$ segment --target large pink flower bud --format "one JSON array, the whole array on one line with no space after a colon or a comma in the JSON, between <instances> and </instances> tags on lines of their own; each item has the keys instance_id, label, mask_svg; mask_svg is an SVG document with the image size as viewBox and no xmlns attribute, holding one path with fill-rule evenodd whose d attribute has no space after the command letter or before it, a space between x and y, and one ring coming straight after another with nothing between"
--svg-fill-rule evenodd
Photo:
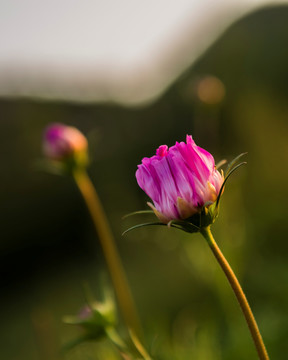
<instances>
[{"instance_id":1,"label":"large pink flower bud","mask_svg":"<svg viewBox=\"0 0 288 360\"><path fill-rule=\"evenodd\" d=\"M136 176L138 184L153 201L154 205L150 204L155 213L162 222L167 223L171 220L182 220L187 219L195 214L200 212L204 205L215 202L219 193L224 180L224 176L216 170L213 156L210 153L196 145L191 136L186 135L186 143L180 142L169 148L165 145L160 146L157 150L155 155L150 158L143 158L141 164L136 172Z\"/></svg>"}]
</instances>

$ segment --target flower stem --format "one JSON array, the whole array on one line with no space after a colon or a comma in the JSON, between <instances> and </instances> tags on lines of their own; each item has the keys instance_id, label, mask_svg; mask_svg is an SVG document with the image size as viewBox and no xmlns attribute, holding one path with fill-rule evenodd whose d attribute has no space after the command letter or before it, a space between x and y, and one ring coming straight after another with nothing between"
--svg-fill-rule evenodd
<instances>
[{"instance_id":1,"label":"flower stem","mask_svg":"<svg viewBox=\"0 0 288 360\"><path fill-rule=\"evenodd\" d=\"M116 245L101 203L96 191L88 175L84 169L74 171L73 175L77 185L85 201L98 234L103 251L118 300L123 317L129 329L133 331L138 337L142 337L142 332L136 309L120 258L117 251Z\"/></svg>"},{"instance_id":2,"label":"flower stem","mask_svg":"<svg viewBox=\"0 0 288 360\"><path fill-rule=\"evenodd\" d=\"M207 241L215 257L225 274L232 288L241 308L248 326L256 348L260 360L270 360L257 324L251 309L244 293L238 280L229 264L215 241L211 232L210 227L206 227L201 229L201 233Z\"/></svg>"}]
</instances>

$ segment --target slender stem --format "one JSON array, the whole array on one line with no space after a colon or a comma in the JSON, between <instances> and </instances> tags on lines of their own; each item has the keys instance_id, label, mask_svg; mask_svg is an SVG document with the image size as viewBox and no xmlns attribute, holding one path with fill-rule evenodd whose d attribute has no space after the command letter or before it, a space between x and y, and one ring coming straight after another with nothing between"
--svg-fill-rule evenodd
<instances>
[{"instance_id":1,"label":"slender stem","mask_svg":"<svg viewBox=\"0 0 288 360\"><path fill-rule=\"evenodd\" d=\"M130 336L132 340L133 343L140 354L142 355L144 360L152 360L150 356L142 344L137 336L134 332L130 330Z\"/></svg>"},{"instance_id":2,"label":"slender stem","mask_svg":"<svg viewBox=\"0 0 288 360\"><path fill-rule=\"evenodd\" d=\"M225 274L231 286L238 301L245 318L254 342L260 360L270 360L257 324L251 309L244 293L238 280L229 264L215 241L211 232L210 227L202 228L201 232L204 237L207 241L214 255Z\"/></svg>"},{"instance_id":3,"label":"slender stem","mask_svg":"<svg viewBox=\"0 0 288 360\"><path fill-rule=\"evenodd\" d=\"M107 335L114 344L119 350L122 356L125 360L131 360L131 356L132 355L128 354L126 343L125 345L122 340L119 336L115 330L115 328L108 328L107 327L106 332ZM146 350L140 342L138 338L134 335L133 331L130 330L130 336L135 346L138 351L143 357L144 360L151 360L150 356L149 355Z\"/></svg>"},{"instance_id":4,"label":"slender stem","mask_svg":"<svg viewBox=\"0 0 288 360\"><path fill-rule=\"evenodd\" d=\"M132 360L132 358L130 354L128 354L128 350L126 345L116 331L114 327L110 327L112 328L106 328L105 330L108 337L116 347L124 360Z\"/></svg>"},{"instance_id":5,"label":"slender stem","mask_svg":"<svg viewBox=\"0 0 288 360\"><path fill-rule=\"evenodd\" d=\"M89 210L98 235L109 270L122 313L127 326L141 338L142 332L136 309L120 258L117 251L116 245L101 203L96 191L88 175L85 170L78 170L73 173L76 182Z\"/></svg>"}]
</instances>

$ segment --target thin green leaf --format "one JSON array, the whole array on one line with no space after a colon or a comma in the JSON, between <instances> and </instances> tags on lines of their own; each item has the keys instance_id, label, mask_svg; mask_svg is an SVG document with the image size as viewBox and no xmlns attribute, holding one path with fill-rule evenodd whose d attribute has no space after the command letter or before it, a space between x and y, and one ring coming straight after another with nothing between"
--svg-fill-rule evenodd
<instances>
[{"instance_id":1,"label":"thin green leaf","mask_svg":"<svg viewBox=\"0 0 288 360\"><path fill-rule=\"evenodd\" d=\"M240 154L231 161L228 163L225 173L227 174L231 171L233 167L237 162L240 158L247 154L247 152L242 153Z\"/></svg>"},{"instance_id":2,"label":"thin green leaf","mask_svg":"<svg viewBox=\"0 0 288 360\"><path fill-rule=\"evenodd\" d=\"M90 340L89 336L85 335L83 335L83 336L70 341L62 346L61 351L62 354L64 354L78 345L88 340Z\"/></svg>"},{"instance_id":3,"label":"thin green leaf","mask_svg":"<svg viewBox=\"0 0 288 360\"><path fill-rule=\"evenodd\" d=\"M140 214L154 214L153 210L139 210L141 211L136 211L125 215L121 218L124 219L125 219L131 216L137 215Z\"/></svg>"},{"instance_id":4,"label":"thin green leaf","mask_svg":"<svg viewBox=\"0 0 288 360\"><path fill-rule=\"evenodd\" d=\"M227 163L227 161L228 160L224 159L220 161L215 165L216 169L218 169Z\"/></svg>"},{"instance_id":5,"label":"thin green leaf","mask_svg":"<svg viewBox=\"0 0 288 360\"><path fill-rule=\"evenodd\" d=\"M168 225L161 222L150 222L148 223L138 224L129 228L122 233L122 236L135 229L147 226L159 225L166 226Z\"/></svg>"},{"instance_id":6,"label":"thin green leaf","mask_svg":"<svg viewBox=\"0 0 288 360\"><path fill-rule=\"evenodd\" d=\"M83 320L80 319L76 316L71 315L67 315L62 317L62 321L66 324L73 325L78 325L83 323Z\"/></svg>"},{"instance_id":7,"label":"thin green leaf","mask_svg":"<svg viewBox=\"0 0 288 360\"><path fill-rule=\"evenodd\" d=\"M222 194L225 184L230 176L231 176L234 171L235 171L240 167L247 164L247 162L243 162L241 163L236 166L227 174L221 187L216 201L216 207L217 209L220 199L220 198Z\"/></svg>"},{"instance_id":8,"label":"thin green leaf","mask_svg":"<svg viewBox=\"0 0 288 360\"><path fill-rule=\"evenodd\" d=\"M110 326L111 327L106 327L105 330L107 336L118 349L123 352L123 351L125 352L127 351L127 347L123 340L122 339L116 331L116 330L114 327Z\"/></svg>"}]
</instances>

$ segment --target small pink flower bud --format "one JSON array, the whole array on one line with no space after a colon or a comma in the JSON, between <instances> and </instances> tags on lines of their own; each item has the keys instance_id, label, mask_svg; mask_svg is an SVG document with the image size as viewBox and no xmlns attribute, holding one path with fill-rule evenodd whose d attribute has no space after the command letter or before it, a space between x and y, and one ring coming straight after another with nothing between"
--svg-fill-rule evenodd
<instances>
[{"instance_id":1,"label":"small pink flower bud","mask_svg":"<svg viewBox=\"0 0 288 360\"><path fill-rule=\"evenodd\" d=\"M47 127L44 133L43 146L44 155L51 160L60 161L72 160L76 163L82 163L82 165L86 165L87 161L87 151L88 145L86 137L77 129L74 127L63 125L64 124L55 123Z\"/></svg>"},{"instance_id":2,"label":"small pink flower bud","mask_svg":"<svg viewBox=\"0 0 288 360\"><path fill-rule=\"evenodd\" d=\"M210 153L196 145L191 136L186 136L186 143L180 142L169 148L165 145L160 146L157 150L155 155L150 158L143 158L136 172L137 181L139 185L153 201L154 205L148 202L148 204L154 211L161 222L167 223L172 220L185 220L200 212L205 204L215 203L225 177L216 170L214 159Z\"/></svg>"},{"instance_id":3,"label":"small pink flower bud","mask_svg":"<svg viewBox=\"0 0 288 360\"><path fill-rule=\"evenodd\" d=\"M64 158L68 157L72 155L76 152L82 151L86 151L88 145L85 136L76 128L56 123L49 126L46 130L44 134L44 142L43 146L45 155L51 159L60 160Z\"/></svg>"}]
</instances>

